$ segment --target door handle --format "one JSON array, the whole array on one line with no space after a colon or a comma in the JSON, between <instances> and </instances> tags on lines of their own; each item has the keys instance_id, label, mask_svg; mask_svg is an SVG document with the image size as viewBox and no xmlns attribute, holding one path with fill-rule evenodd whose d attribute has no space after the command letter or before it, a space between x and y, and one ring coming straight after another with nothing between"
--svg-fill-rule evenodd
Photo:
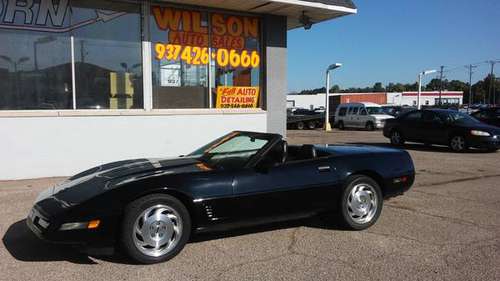
<instances>
[{"instance_id":1,"label":"door handle","mask_svg":"<svg viewBox=\"0 0 500 281\"><path fill-rule=\"evenodd\" d=\"M331 171L331 167L329 166L320 166L317 168L319 172L326 172Z\"/></svg>"}]
</instances>

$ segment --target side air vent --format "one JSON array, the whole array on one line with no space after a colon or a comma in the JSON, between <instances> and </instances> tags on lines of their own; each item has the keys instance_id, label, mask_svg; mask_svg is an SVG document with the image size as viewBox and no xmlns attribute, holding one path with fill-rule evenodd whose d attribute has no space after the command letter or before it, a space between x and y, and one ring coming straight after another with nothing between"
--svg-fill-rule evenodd
<instances>
[{"instance_id":1,"label":"side air vent","mask_svg":"<svg viewBox=\"0 0 500 281\"><path fill-rule=\"evenodd\" d=\"M210 220L215 220L214 215L213 209L212 206L208 205L205 205L205 208L207 216Z\"/></svg>"}]
</instances>

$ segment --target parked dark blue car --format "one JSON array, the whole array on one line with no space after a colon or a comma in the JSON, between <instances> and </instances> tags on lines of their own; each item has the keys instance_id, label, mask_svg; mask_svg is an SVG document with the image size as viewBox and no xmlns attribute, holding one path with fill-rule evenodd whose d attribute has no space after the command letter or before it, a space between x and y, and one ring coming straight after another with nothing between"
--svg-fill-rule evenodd
<instances>
[{"instance_id":1,"label":"parked dark blue car","mask_svg":"<svg viewBox=\"0 0 500 281\"><path fill-rule=\"evenodd\" d=\"M406 141L423 143L431 145L432 144L447 145L453 150L457 152L463 152L472 147L485 149L494 152L500 148L500 128L485 124L470 116L464 113L452 110L436 109L425 109L412 111L393 119L387 121L384 128L384 136L390 139L391 143L395 145L403 145Z\"/></svg>"}]
</instances>

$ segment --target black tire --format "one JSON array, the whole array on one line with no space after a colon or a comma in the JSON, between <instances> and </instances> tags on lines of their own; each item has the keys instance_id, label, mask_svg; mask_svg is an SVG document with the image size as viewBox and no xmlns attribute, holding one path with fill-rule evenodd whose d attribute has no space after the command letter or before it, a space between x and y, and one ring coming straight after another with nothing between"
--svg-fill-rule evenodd
<instances>
[{"instance_id":1,"label":"black tire","mask_svg":"<svg viewBox=\"0 0 500 281\"><path fill-rule=\"evenodd\" d=\"M307 128L311 130L315 129L316 127L316 122L312 121L309 121L307 124Z\"/></svg>"},{"instance_id":2,"label":"black tire","mask_svg":"<svg viewBox=\"0 0 500 281\"><path fill-rule=\"evenodd\" d=\"M343 190L340 204L341 208L341 219L344 226L353 230L362 230L370 227L377 221L381 213L383 206L383 195L378 183L371 178L363 175L355 175L350 177L349 177ZM361 216L357 218L353 217L353 209L349 204L353 199L352 193L355 188L359 190L360 186L365 188L369 187L371 194L368 198L376 198L376 203L370 206L376 206L376 210L374 207L368 208L368 215L365 217L366 221L363 221L363 217ZM354 206L354 203L350 204Z\"/></svg>"},{"instance_id":3,"label":"black tire","mask_svg":"<svg viewBox=\"0 0 500 281\"><path fill-rule=\"evenodd\" d=\"M146 264L152 264L166 261L177 255L184 247L190 238L191 228L191 219L188 211L184 205L179 200L172 196L164 194L153 194L138 199L132 202L126 207L122 224L121 240L123 249L130 258L139 263ZM147 209L160 204L168 206L177 212L182 223L182 232L177 241L177 244L167 252L159 256L153 256L144 254L136 245L134 241L135 231L134 231L136 220Z\"/></svg>"},{"instance_id":4,"label":"black tire","mask_svg":"<svg viewBox=\"0 0 500 281\"><path fill-rule=\"evenodd\" d=\"M392 130L390 134L390 140L391 144L396 146L400 146L404 145L405 141L403 137L403 136L399 130Z\"/></svg>"},{"instance_id":5,"label":"black tire","mask_svg":"<svg viewBox=\"0 0 500 281\"><path fill-rule=\"evenodd\" d=\"M304 122L301 121L296 124L296 127L298 130L302 130L306 127L305 126Z\"/></svg>"},{"instance_id":6,"label":"black tire","mask_svg":"<svg viewBox=\"0 0 500 281\"><path fill-rule=\"evenodd\" d=\"M491 148L487 149L487 152L492 153L494 153L498 151L500 149L496 148Z\"/></svg>"},{"instance_id":7,"label":"black tire","mask_svg":"<svg viewBox=\"0 0 500 281\"><path fill-rule=\"evenodd\" d=\"M465 137L461 135L454 135L450 138L449 143L449 147L450 147L452 151L461 153L466 151L469 149L468 148Z\"/></svg>"},{"instance_id":8,"label":"black tire","mask_svg":"<svg viewBox=\"0 0 500 281\"><path fill-rule=\"evenodd\" d=\"M338 124L339 131L340 130L344 130L345 128L343 121L339 121Z\"/></svg>"},{"instance_id":9,"label":"black tire","mask_svg":"<svg viewBox=\"0 0 500 281\"><path fill-rule=\"evenodd\" d=\"M373 122L367 122L365 126L365 128L366 130L371 131L375 130L375 126L374 126Z\"/></svg>"}]
</instances>

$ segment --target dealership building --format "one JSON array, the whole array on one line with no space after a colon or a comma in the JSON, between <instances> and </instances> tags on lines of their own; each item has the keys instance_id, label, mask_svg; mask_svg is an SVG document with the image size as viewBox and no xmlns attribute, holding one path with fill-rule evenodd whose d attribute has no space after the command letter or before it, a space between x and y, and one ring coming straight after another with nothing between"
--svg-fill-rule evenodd
<instances>
[{"instance_id":1,"label":"dealership building","mask_svg":"<svg viewBox=\"0 0 500 281\"><path fill-rule=\"evenodd\" d=\"M332 111L336 109L336 105L344 103L366 102L370 102L382 105L403 106L417 106L418 98L418 92L375 92L371 93L329 93L329 99ZM463 103L463 91L449 91L445 90L440 93L439 91L422 91L420 94L420 104L424 106L434 106L440 103L446 105L454 105L461 106ZM287 104L287 108L298 108L313 109L325 107L325 93L308 95L302 94L289 94L286 96Z\"/></svg>"},{"instance_id":2,"label":"dealership building","mask_svg":"<svg viewBox=\"0 0 500 281\"><path fill-rule=\"evenodd\" d=\"M151 158L186 154L205 143L232 130L246 130L285 133L286 103L287 31L343 16L356 13L356 6L349 0L266 0L202 1L198 0L146 1L90 0L0 0L0 180L70 175L87 168L107 162L132 158Z\"/></svg>"}]
</instances>

